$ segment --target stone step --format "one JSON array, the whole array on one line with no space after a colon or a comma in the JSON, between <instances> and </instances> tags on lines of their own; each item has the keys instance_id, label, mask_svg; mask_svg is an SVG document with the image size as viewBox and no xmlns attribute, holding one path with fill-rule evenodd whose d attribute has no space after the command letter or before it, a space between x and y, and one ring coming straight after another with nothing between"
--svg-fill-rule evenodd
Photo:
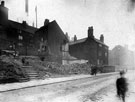
<instances>
[{"instance_id":1,"label":"stone step","mask_svg":"<svg viewBox=\"0 0 135 102\"><path fill-rule=\"evenodd\" d=\"M35 72L30 72L28 73L27 73L30 79L38 79L39 77L37 73Z\"/></svg>"},{"instance_id":2,"label":"stone step","mask_svg":"<svg viewBox=\"0 0 135 102\"><path fill-rule=\"evenodd\" d=\"M27 78L20 78L20 80L19 78L20 82L26 82L30 80Z\"/></svg>"},{"instance_id":3,"label":"stone step","mask_svg":"<svg viewBox=\"0 0 135 102\"><path fill-rule=\"evenodd\" d=\"M22 66L22 68L27 69L26 72L28 76L30 79L31 80L36 79L40 78L39 77L38 73L33 70L32 67L33 66Z\"/></svg>"}]
</instances>

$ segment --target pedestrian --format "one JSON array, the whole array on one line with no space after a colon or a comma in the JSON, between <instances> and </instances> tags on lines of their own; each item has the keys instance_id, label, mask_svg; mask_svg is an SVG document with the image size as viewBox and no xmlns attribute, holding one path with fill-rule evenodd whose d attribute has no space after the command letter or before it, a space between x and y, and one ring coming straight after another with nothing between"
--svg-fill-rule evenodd
<instances>
[{"instance_id":1,"label":"pedestrian","mask_svg":"<svg viewBox=\"0 0 135 102\"><path fill-rule=\"evenodd\" d=\"M23 56L22 61L23 66L25 63L25 58Z\"/></svg>"},{"instance_id":2,"label":"pedestrian","mask_svg":"<svg viewBox=\"0 0 135 102\"><path fill-rule=\"evenodd\" d=\"M91 74L96 76L97 72L97 67L96 66L92 66L91 69Z\"/></svg>"},{"instance_id":3,"label":"pedestrian","mask_svg":"<svg viewBox=\"0 0 135 102\"><path fill-rule=\"evenodd\" d=\"M120 71L120 78L117 79L116 82L117 93L118 97L122 99L123 102L125 102L125 97L126 93L128 90L128 86L127 79L125 77L125 72L124 71Z\"/></svg>"}]
</instances>

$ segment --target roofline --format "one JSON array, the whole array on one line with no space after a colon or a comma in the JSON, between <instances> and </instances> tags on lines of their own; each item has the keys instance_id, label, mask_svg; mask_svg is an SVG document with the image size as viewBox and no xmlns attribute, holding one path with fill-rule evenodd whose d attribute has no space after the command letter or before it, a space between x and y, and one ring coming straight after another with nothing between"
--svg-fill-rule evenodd
<instances>
[{"instance_id":1,"label":"roofline","mask_svg":"<svg viewBox=\"0 0 135 102\"><path fill-rule=\"evenodd\" d=\"M76 44L82 43L86 41L86 39L89 38L87 37L87 38L80 39L76 41L69 42L69 45L75 45ZM103 45L107 47L108 47L105 43L102 42L99 40L98 39L94 38L94 40L95 42ZM80 41L80 40L83 40L83 41ZM98 40L97 42L96 40ZM80 42L79 41L80 41ZM99 41L99 42L98 42Z\"/></svg>"}]
</instances>

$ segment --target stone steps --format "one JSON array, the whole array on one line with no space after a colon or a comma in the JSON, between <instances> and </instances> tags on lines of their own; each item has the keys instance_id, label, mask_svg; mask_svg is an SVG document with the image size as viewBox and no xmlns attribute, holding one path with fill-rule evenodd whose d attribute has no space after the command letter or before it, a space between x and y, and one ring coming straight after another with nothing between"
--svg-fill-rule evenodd
<instances>
[{"instance_id":1,"label":"stone steps","mask_svg":"<svg viewBox=\"0 0 135 102\"><path fill-rule=\"evenodd\" d=\"M26 72L30 80L39 79L39 76L37 72L32 69L32 66L24 66L21 68L27 68Z\"/></svg>"}]
</instances>

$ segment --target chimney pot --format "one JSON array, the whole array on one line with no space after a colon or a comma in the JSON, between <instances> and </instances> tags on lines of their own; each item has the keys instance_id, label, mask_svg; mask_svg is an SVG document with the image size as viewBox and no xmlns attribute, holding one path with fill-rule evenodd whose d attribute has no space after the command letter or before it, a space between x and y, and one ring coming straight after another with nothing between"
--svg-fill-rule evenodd
<instances>
[{"instance_id":1,"label":"chimney pot","mask_svg":"<svg viewBox=\"0 0 135 102\"><path fill-rule=\"evenodd\" d=\"M104 38L103 34L101 34L100 39L100 41L104 43Z\"/></svg>"},{"instance_id":2,"label":"chimney pot","mask_svg":"<svg viewBox=\"0 0 135 102\"><path fill-rule=\"evenodd\" d=\"M78 36L74 35L74 41L77 41L77 37Z\"/></svg>"},{"instance_id":3,"label":"chimney pot","mask_svg":"<svg viewBox=\"0 0 135 102\"><path fill-rule=\"evenodd\" d=\"M88 28L88 37L93 38L94 38L93 31L93 26L89 27Z\"/></svg>"},{"instance_id":4,"label":"chimney pot","mask_svg":"<svg viewBox=\"0 0 135 102\"><path fill-rule=\"evenodd\" d=\"M49 25L49 19L45 19L44 24L45 27L48 23Z\"/></svg>"},{"instance_id":5,"label":"chimney pot","mask_svg":"<svg viewBox=\"0 0 135 102\"><path fill-rule=\"evenodd\" d=\"M5 1L1 1L1 6L5 7L3 6L5 6Z\"/></svg>"},{"instance_id":6,"label":"chimney pot","mask_svg":"<svg viewBox=\"0 0 135 102\"><path fill-rule=\"evenodd\" d=\"M23 21L22 24L25 28L27 26L27 22L25 21Z\"/></svg>"}]
</instances>

